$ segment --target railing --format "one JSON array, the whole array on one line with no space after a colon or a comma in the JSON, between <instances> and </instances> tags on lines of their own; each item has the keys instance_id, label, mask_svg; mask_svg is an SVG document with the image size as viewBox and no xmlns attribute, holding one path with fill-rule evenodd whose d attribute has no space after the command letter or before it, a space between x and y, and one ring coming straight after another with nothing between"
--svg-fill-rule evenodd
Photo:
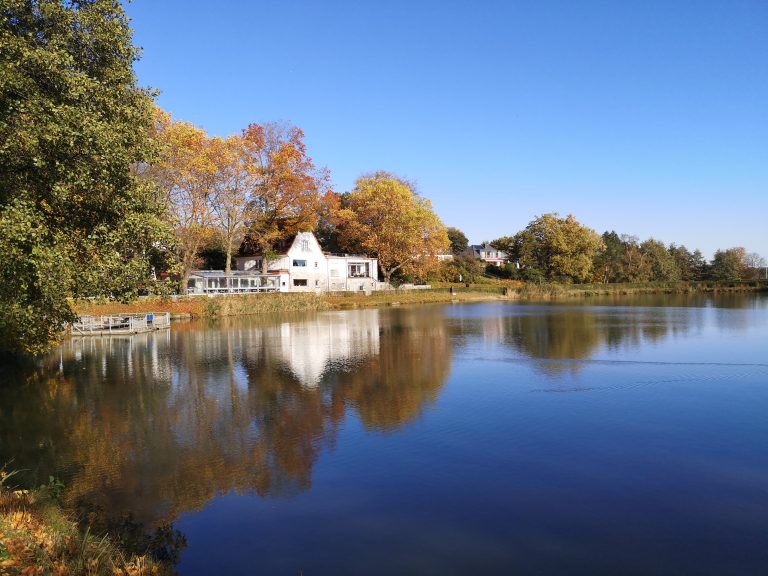
<instances>
[{"instance_id":1,"label":"railing","mask_svg":"<svg viewBox=\"0 0 768 576\"><path fill-rule=\"evenodd\" d=\"M133 333L164 329L170 327L170 313L157 314L153 313L126 313L128 314L93 316L83 316L71 324L72 333L81 335L119 333Z\"/></svg>"},{"instance_id":2,"label":"railing","mask_svg":"<svg viewBox=\"0 0 768 576\"><path fill-rule=\"evenodd\" d=\"M279 291L282 278L275 274L247 274L238 271L229 276L223 274L209 275L189 279L186 289L187 295L246 294L250 293L273 292Z\"/></svg>"}]
</instances>

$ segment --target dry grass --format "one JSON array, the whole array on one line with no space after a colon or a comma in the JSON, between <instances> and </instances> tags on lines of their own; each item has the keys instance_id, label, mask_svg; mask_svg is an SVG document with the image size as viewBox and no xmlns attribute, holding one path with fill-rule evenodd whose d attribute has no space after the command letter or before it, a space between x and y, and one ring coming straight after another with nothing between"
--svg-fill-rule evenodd
<instances>
[{"instance_id":1,"label":"dry grass","mask_svg":"<svg viewBox=\"0 0 768 576\"><path fill-rule=\"evenodd\" d=\"M44 575L63 576L76 575L109 576L141 576L171 574L169 570L145 556L127 556L109 542L108 538L81 532L76 524L44 490L36 491L15 491L4 485L10 476L0 469L0 574L11 576L29 576Z\"/></svg>"},{"instance_id":2,"label":"dry grass","mask_svg":"<svg viewBox=\"0 0 768 576\"><path fill-rule=\"evenodd\" d=\"M267 313L324 310L441 302L491 300L501 298L500 292L475 291L471 290L451 294L446 290L423 290L376 292L369 295L362 293L314 294L310 293L277 293L208 297L184 297L177 300L154 298L143 298L127 304L112 302L74 302L73 306L78 315L96 315L151 311L157 313L169 312L173 317L221 317L260 314Z\"/></svg>"},{"instance_id":3,"label":"dry grass","mask_svg":"<svg viewBox=\"0 0 768 576\"><path fill-rule=\"evenodd\" d=\"M320 294L304 293L276 293L211 297L143 298L127 304L112 302L73 302L74 310L81 315L95 315L137 312L169 313L175 318L240 316L267 313L341 309L414 304L461 302L472 302L503 299L512 300L551 300L606 295L674 294L710 292L737 292L766 290L766 283L722 283L706 282L684 283L610 284L583 285L550 283L528 284L510 280L470 285L440 284L431 290L412 290L375 292L369 295L357 292ZM455 293L449 292L452 285Z\"/></svg>"}]
</instances>

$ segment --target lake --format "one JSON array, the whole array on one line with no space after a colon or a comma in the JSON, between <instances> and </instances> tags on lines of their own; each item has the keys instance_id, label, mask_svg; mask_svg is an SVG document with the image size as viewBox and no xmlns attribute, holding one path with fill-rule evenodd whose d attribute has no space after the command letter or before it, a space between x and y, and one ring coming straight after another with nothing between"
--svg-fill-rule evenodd
<instances>
[{"instance_id":1,"label":"lake","mask_svg":"<svg viewBox=\"0 0 768 576\"><path fill-rule=\"evenodd\" d=\"M29 485L45 484L52 475L64 484L62 499L98 527L111 529L136 546L176 560L181 575L232 574L344 575L349 574L765 574L768 570L768 299L765 295L649 297L546 304L491 303L335 311L293 316L178 323L168 332L123 337L71 339L42 359L37 368L5 372L0 390L0 461L25 470L20 478Z\"/></svg>"}]
</instances>

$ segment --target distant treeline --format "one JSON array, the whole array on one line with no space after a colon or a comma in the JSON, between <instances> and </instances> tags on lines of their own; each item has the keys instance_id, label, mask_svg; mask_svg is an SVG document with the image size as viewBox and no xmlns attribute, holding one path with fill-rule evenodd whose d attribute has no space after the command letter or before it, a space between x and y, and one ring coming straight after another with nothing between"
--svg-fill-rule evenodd
<instances>
[{"instance_id":1,"label":"distant treeline","mask_svg":"<svg viewBox=\"0 0 768 576\"><path fill-rule=\"evenodd\" d=\"M717 250L711 261L707 261L698 249L691 251L683 245L667 244L652 238L641 242L636 236L607 231L601 235L579 223L572 215L562 218L555 214L546 214L532 220L525 229L511 236L502 237L490 242L492 246L506 253L509 263L501 267L487 266L484 272L501 277L530 281L616 283L715 281L743 281L764 278L766 262L760 255L739 247ZM454 262L446 265L446 281L453 274L472 279L482 271L467 253L466 236L457 228L449 228L448 232L456 258Z\"/></svg>"}]
</instances>

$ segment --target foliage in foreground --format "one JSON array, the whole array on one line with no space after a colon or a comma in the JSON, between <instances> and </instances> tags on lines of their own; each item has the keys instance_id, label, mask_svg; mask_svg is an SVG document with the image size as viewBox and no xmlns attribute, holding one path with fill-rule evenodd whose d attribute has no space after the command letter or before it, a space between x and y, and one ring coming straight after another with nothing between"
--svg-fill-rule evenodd
<instances>
[{"instance_id":1,"label":"foliage in foreground","mask_svg":"<svg viewBox=\"0 0 768 576\"><path fill-rule=\"evenodd\" d=\"M137 56L126 17L120 4L111 0L64 2L57 0L5 0L0 21L0 255L0 352L11 354L38 353L58 338L65 323L74 317L66 301L70 295L129 297L148 279L152 260L167 242L157 187L134 176L133 169L150 159L154 149L148 133L152 123L152 94L138 87L132 65Z\"/></svg>"},{"instance_id":2,"label":"foliage in foreground","mask_svg":"<svg viewBox=\"0 0 768 576\"><path fill-rule=\"evenodd\" d=\"M171 574L171 570L145 555L128 555L115 546L107 537L98 537L87 531L81 531L76 523L63 512L55 498L55 490L43 489L35 491L14 491L2 484L10 476L0 469L0 573L10 575L47 575L62 576L86 574L96 576L137 576Z\"/></svg>"}]
</instances>

